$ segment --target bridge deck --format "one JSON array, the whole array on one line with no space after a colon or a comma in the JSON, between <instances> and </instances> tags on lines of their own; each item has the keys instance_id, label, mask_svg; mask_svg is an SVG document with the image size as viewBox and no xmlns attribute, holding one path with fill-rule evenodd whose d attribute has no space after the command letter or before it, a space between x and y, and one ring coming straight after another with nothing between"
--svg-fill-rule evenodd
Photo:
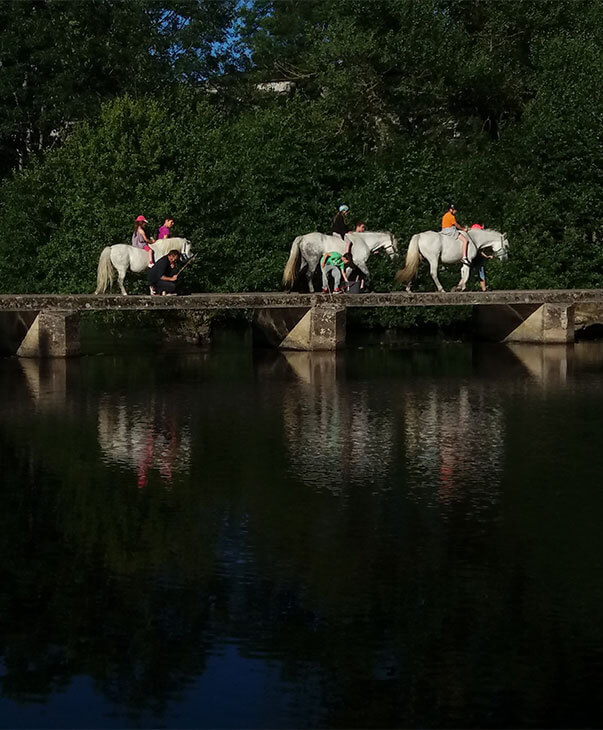
<instances>
[{"instance_id":1,"label":"bridge deck","mask_svg":"<svg viewBox=\"0 0 603 730\"><path fill-rule=\"evenodd\" d=\"M63 311L136 310L204 310L251 309L324 306L333 304L344 307L455 306L465 306L491 304L540 304L603 303L603 290L508 290L506 291L482 292L372 293L359 295L343 294L332 295L314 294L292 294L281 292L257 293L207 293L173 297L150 296L92 295L83 294L67 295L0 295L0 311Z\"/></svg>"}]
</instances>

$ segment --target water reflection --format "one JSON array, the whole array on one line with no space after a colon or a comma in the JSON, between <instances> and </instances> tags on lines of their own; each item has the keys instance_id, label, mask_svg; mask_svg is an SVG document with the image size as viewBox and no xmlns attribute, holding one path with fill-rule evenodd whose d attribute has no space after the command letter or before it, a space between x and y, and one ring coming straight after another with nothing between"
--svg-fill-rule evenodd
<instances>
[{"instance_id":1,"label":"water reflection","mask_svg":"<svg viewBox=\"0 0 603 730\"><path fill-rule=\"evenodd\" d=\"M603 352L577 346L547 360L541 351L453 346L435 349L356 350L337 356L302 353L251 357L217 352L204 359L140 362L91 357L71 362L1 361L0 455L4 469L0 500L0 553L3 557L0 597L0 726L69 725L80 721L82 696L97 726L339 727L601 725L603 706L598 690L603 675L602 578L595 559L603 550L603 502L596 456L603 433L601 422Z\"/></svg>"},{"instance_id":2,"label":"water reflection","mask_svg":"<svg viewBox=\"0 0 603 730\"><path fill-rule=\"evenodd\" d=\"M503 405L492 397L492 385L476 382L471 384L454 382L404 393L403 402L405 455L414 476L412 490L416 498L445 503L460 499L468 500L473 512L497 498L504 466L504 452L505 430Z\"/></svg>"},{"instance_id":3,"label":"water reflection","mask_svg":"<svg viewBox=\"0 0 603 730\"><path fill-rule=\"evenodd\" d=\"M51 407L64 408L67 400L67 391L68 369L73 373L72 361L62 358L43 360L31 358L19 358L18 363L25 377L25 381L30 398L38 407L43 409Z\"/></svg>"},{"instance_id":4,"label":"water reflection","mask_svg":"<svg viewBox=\"0 0 603 730\"><path fill-rule=\"evenodd\" d=\"M169 393L160 391L149 394L146 403L132 402L132 398L124 395L118 396L105 394L100 398L98 406L98 442L105 461L130 466L136 470L138 488L147 486L150 470L157 470L164 484L169 487L172 483L175 471L185 472L190 465L191 453L191 440L189 424L182 423L183 414L173 403Z\"/></svg>"},{"instance_id":5,"label":"water reflection","mask_svg":"<svg viewBox=\"0 0 603 730\"><path fill-rule=\"evenodd\" d=\"M372 400L366 388L345 381L343 357L331 353L290 352L282 356L296 377L284 393L282 410L285 437L293 469L309 486L327 489L334 493L341 493L349 483L362 484L368 489L383 488L390 468L394 446L394 434L392 413L386 403Z\"/></svg>"}]
</instances>

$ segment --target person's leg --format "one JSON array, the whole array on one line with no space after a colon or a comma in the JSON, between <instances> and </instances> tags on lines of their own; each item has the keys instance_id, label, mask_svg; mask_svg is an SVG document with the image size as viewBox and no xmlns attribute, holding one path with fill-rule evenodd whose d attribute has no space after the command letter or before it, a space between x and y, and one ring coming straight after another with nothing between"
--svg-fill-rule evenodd
<instances>
[{"instance_id":1,"label":"person's leg","mask_svg":"<svg viewBox=\"0 0 603 730\"><path fill-rule=\"evenodd\" d=\"M486 278L485 271L485 267L481 266L479 270L479 272L480 286L482 291L487 291Z\"/></svg>"},{"instance_id":2,"label":"person's leg","mask_svg":"<svg viewBox=\"0 0 603 730\"><path fill-rule=\"evenodd\" d=\"M333 267L330 266L326 266L322 267L322 289L323 293L325 293L329 290L328 277L329 270Z\"/></svg>"},{"instance_id":3,"label":"person's leg","mask_svg":"<svg viewBox=\"0 0 603 730\"><path fill-rule=\"evenodd\" d=\"M151 267L154 265L153 255L153 251L152 250L148 244L145 244L144 249L148 253L149 261L148 266Z\"/></svg>"},{"instance_id":4,"label":"person's leg","mask_svg":"<svg viewBox=\"0 0 603 730\"><path fill-rule=\"evenodd\" d=\"M160 279L155 285L154 284L156 292L163 295L176 293L176 282L166 281Z\"/></svg>"},{"instance_id":5,"label":"person's leg","mask_svg":"<svg viewBox=\"0 0 603 730\"><path fill-rule=\"evenodd\" d=\"M332 269L332 274L334 282L334 291L339 293L340 289L341 273L339 267L333 266Z\"/></svg>"},{"instance_id":6,"label":"person's leg","mask_svg":"<svg viewBox=\"0 0 603 730\"><path fill-rule=\"evenodd\" d=\"M463 262L468 262L467 257L468 242L468 238L465 236L459 233L459 237L461 241L462 247L462 259L466 260Z\"/></svg>"}]
</instances>

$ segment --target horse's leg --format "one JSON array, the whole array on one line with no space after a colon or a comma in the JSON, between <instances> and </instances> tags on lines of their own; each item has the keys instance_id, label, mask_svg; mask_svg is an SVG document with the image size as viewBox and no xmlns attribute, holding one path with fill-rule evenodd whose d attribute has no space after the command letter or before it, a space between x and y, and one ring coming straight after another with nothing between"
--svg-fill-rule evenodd
<instances>
[{"instance_id":1,"label":"horse's leg","mask_svg":"<svg viewBox=\"0 0 603 730\"><path fill-rule=\"evenodd\" d=\"M314 259L309 259L307 261L306 278L307 276L308 288L310 293L314 293L313 276L315 271L318 264L318 260Z\"/></svg>"},{"instance_id":2,"label":"horse's leg","mask_svg":"<svg viewBox=\"0 0 603 730\"><path fill-rule=\"evenodd\" d=\"M127 296L127 292L125 289L124 285L124 281L126 273L126 270L120 268L118 271L118 279L117 281L122 295Z\"/></svg>"},{"instance_id":3,"label":"horse's leg","mask_svg":"<svg viewBox=\"0 0 603 730\"><path fill-rule=\"evenodd\" d=\"M461 291L465 291L467 283L470 273L470 267L465 264L463 264L461 268L461 279L456 289Z\"/></svg>"},{"instance_id":4,"label":"horse's leg","mask_svg":"<svg viewBox=\"0 0 603 730\"><path fill-rule=\"evenodd\" d=\"M355 263L358 268L364 276L365 282L365 288L368 284L370 279L370 274L366 263L366 259L362 261L356 261Z\"/></svg>"},{"instance_id":5,"label":"horse's leg","mask_svg":"<svg viewBox=\"0 0 603 730\"><path fill-rule=\"evenodd\" d=\"M306 271L306 275L307 279L308 289L310 293L314 293L313 278L314 269L309 266L311 265L308 265Z\"/></svg>"},{"instance_id":6,"label":"horse's leg","mask_svg":"<svg viewBox=\"0 0 603 730\"><path fill-rule=\"evenodd\" d=\"M443 292L445 291L437 275L438 271L438 261L437 257L429 259L430 273L438 291Z\"/></svg>"}]
</instances>

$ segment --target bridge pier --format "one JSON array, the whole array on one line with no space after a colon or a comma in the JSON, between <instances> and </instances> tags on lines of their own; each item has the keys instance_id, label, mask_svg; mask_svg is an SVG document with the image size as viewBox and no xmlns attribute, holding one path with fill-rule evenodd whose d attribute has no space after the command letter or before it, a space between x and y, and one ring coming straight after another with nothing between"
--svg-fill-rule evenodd
<instances>
[{"instance_id":1,"label":"bridge pier","mask_svg":"<svg viewBox=\"0 0 603 730\"><path fill-rule=\"evenodd\" d=\"M574 323L575 305L562 303L556 304L545 303L543 304L502 304L474 305L473 310L473 318L474 332L482 339L504 342L530 342L542 344L565 344L573 342L575 333Z\"/></svg>"},{"instance_id":2,"label":"bridge pier","mask_svg":"<svg viewBox=\"0 0 603 730\"><path fill-rule=\"evenodd\" d=\"M307 308L268 308L255 310L253 324L255 337L264 343L286 350L319 351L334 351L345 347L346 313L345 307L334 305L326 305Z\"/></svg>"},{"instance_id":3,"label":"bridge pier","mask_svg":"<svg viewBox=\"0 0 603 730\"><path fill-rule=\"evenodd\" d=\"M80 319L79 312L46 311L42 310L34 319L17 351L18 357L68 357L78 355L80 351L80 331L79 327Z\"/></svg>"}]
</instances>

